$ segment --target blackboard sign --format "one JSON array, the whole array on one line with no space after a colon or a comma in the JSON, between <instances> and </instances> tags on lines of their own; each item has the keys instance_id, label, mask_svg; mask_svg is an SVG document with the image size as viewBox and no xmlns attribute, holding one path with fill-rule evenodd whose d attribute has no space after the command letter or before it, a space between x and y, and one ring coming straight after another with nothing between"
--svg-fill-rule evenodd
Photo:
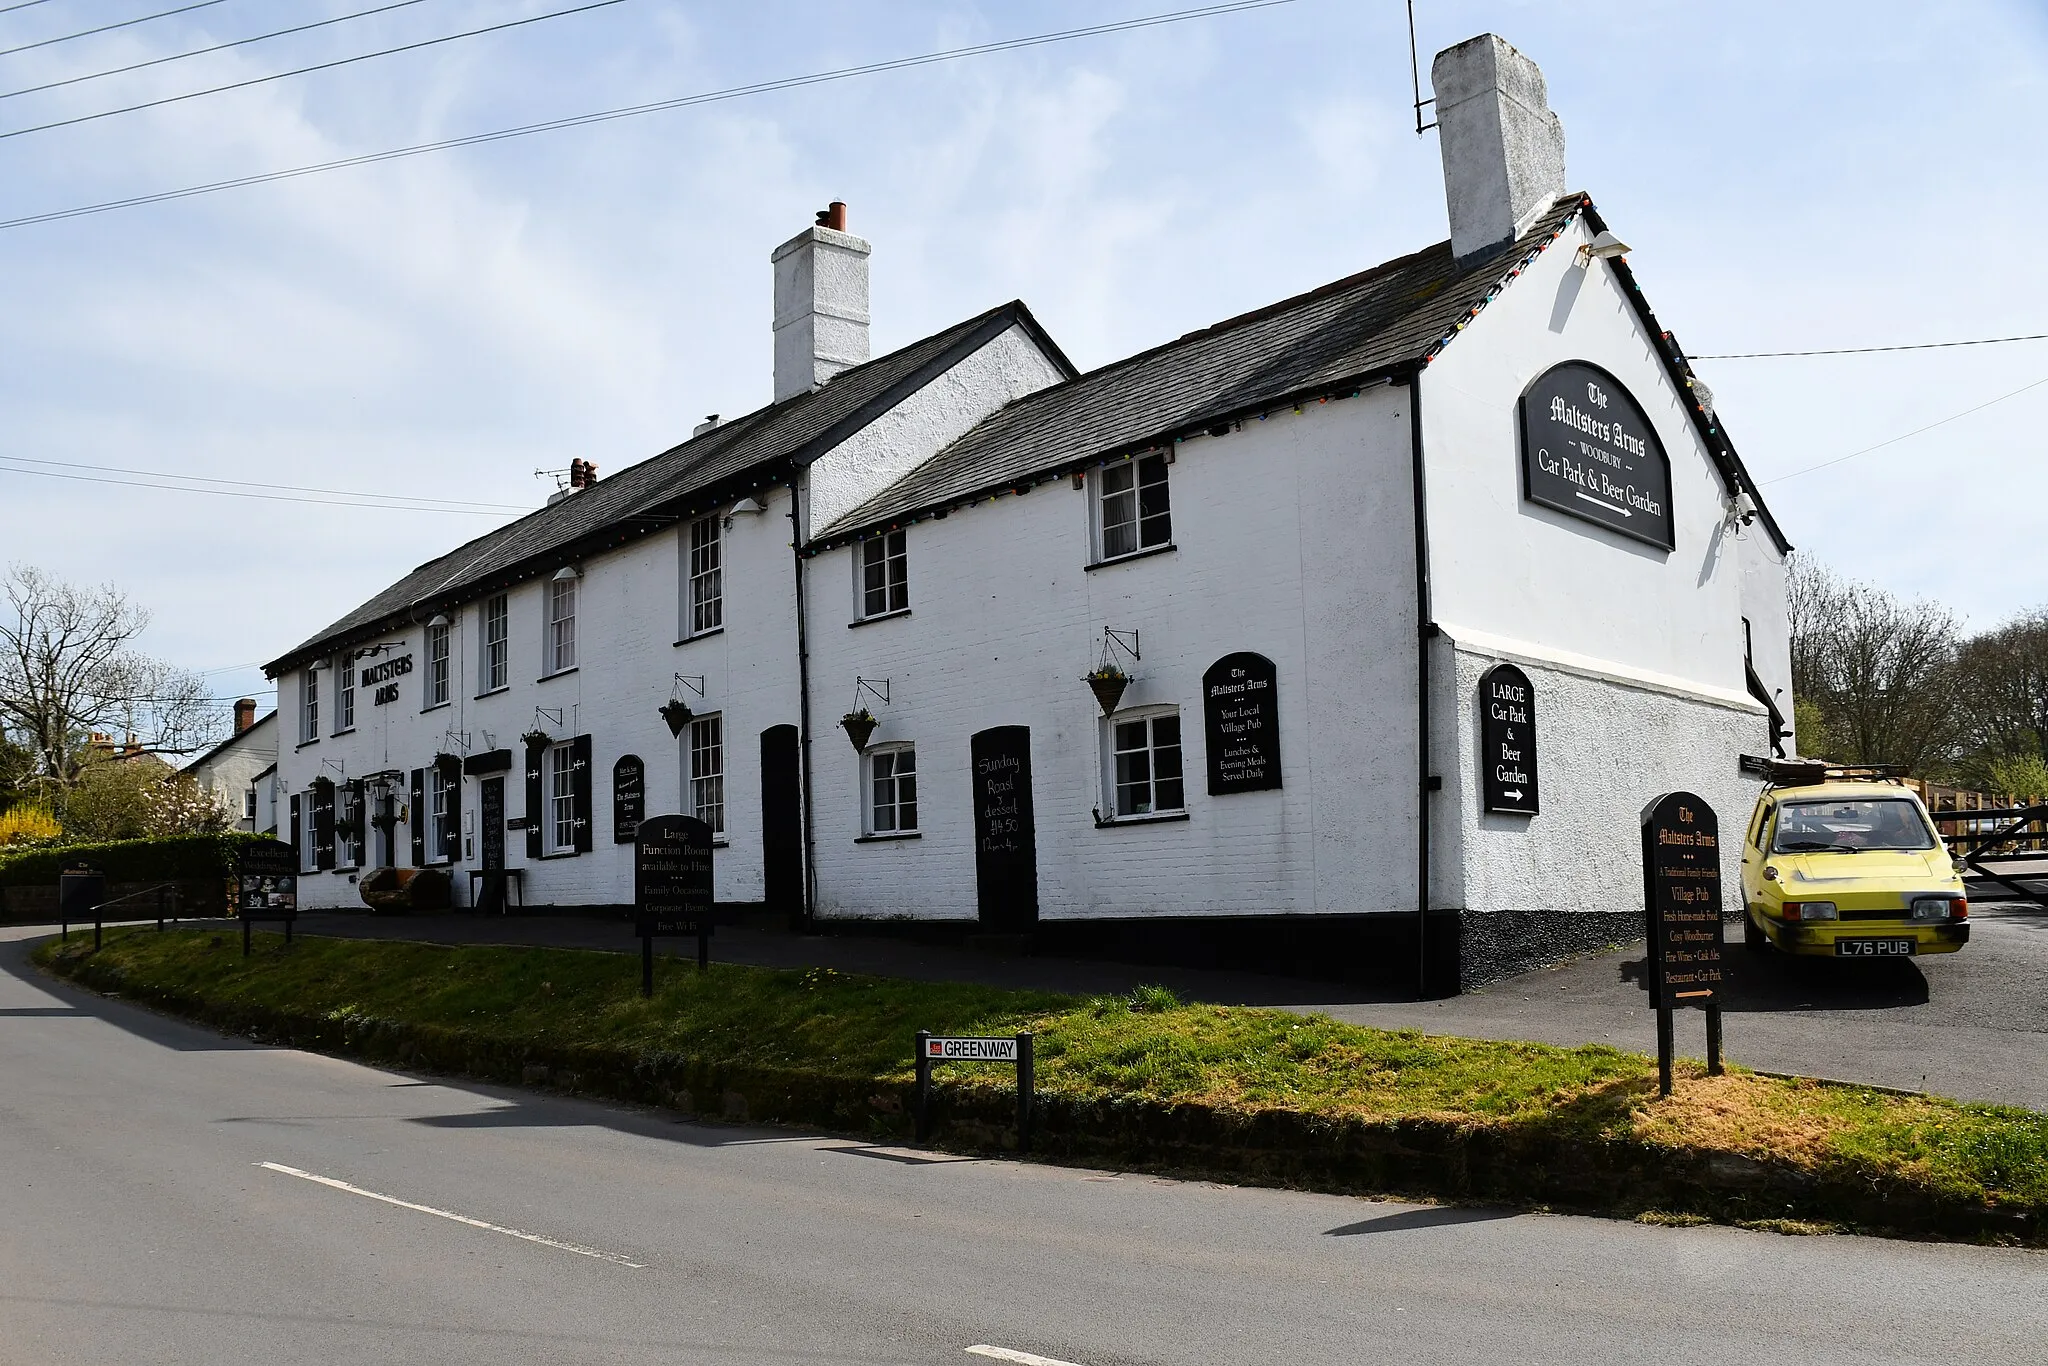
<instances>
[{"instance_id":1,"label":"blackboard sign","mask_svg":"<svg viewBox=\"0 0 2048 1366\"><path fill-rule=\"evenodd\" d=\"M632 843L636 841L638 828L645 817L645 771L643 762L637 755L623 755L615 764L613 775L613 814L615 843Z\"/></svg>"},{"instance_id":2,"label":"blackboard sign","mask_svg":"<svg viewBox=\"0 0 2048 1366\"><path fill-rule=\"evenodd\" d=\"M1717 816L1704 800L1687 792L1674 792L1661 798L1644 811L1642 827L1647 925L1649 988L1653 1004L1661 1008L1717 1005L1724 978L1720 852Z\"/></svg>"},{"instance_id":3,"label":"blackboard sign","mask_svg":"<svg viewBox=\"0 0 2048 1366\"><path fill-rule=\"evenodd\" d=\"M1209 794L1218 795L1281 788L1276 668L1270 659L1252 652L1237 652L1217 660L1203 676L1204 712Z\"/></svg>"},{"instance_id":4,"label":"blackboard sign","mask_svg":"<svg viewBox=\"0 0 2048 1366\"><path fill-rule=\"evenodd\" d=\"M707 823L690 816L664 815L642 821L637 830L635 861L635 915L643 936L652 933L696 933L695 929L649 929L656 924L700 920L709 924L713 899L713 869L712 832Z\"/></svg>"},{"instance_id":5,"label":"blackboard sign","mask_svg":"<svg viewBox=\"0 0 2048 1366\"><path fill-rule=\"evenodd\" d=\"M290 920L296 917L296 882L299 871L299 854L290 844L273 840L245 842L236 847L236 909L245 920Z\"/></svg>"},{"instance_id":6,"label":"blackboard sign","mask_svg":"<svg viewBox=\"0 0 2048 1366\"><path fill-rule=\"evenodd\" d=\"M970 740L978 909L981 925L991 930L1011 932L1029 929L1038 918L1036 855L1029 727L1004 725L975 733Z\"/></svg>"},{"instance_id":7,"label":"blackboard sign","mask_svg":"<svg viewBox=\"0 0 2048 1366\"><path fill-rule=\"evenodd\" d=\"M1603 526L1628 537L1670 550L1674 548L1669 463L1663 446L1643 409L1613 376L1590 364L1575 361L1559 364L1538 377L1523 394L1520 402L1524 496L1530 501Z\"/></svg>"},{"instance_id":8,"label":"blackboard sign","mask_svg":"<svg viewBox=\"0 0 2048 1366\"><path fill-rule=\"evenodd\" d=\"M1538 769L1534 688L1524 671L1511 664L1497 664L1481 677L1482 732L1481 771L1484 810L1491 812L1530 815L1538 813Z\"/></svg>"}]
</instances>

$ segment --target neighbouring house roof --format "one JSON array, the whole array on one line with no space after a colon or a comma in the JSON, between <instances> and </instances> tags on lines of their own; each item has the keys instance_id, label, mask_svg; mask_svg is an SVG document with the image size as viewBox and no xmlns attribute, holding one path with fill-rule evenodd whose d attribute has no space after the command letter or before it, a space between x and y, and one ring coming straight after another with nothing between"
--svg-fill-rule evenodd
<instances>
[{"instance_id":1,"label":"neighbouring house roof","mask_svg":"<svg viewBox=\"0 0 2048 1366\"><path fill-rule=\"evenodd\" d=\"M267 723L274 721L278 713L274 709L257 718L246 728L230 735L213 747L190 761L183 767L186 772L196 771L243 742L249 740ZM270 743L274 750L275 742L274 737Z\"/></svg>"},{"instance_id":2,"label":"neighbouring house roof","mask_svg":"<svg viewBox=\"0 0 2048 1366\"><path fill-rule=\"evenodd\" d=\"M1575 193L1562 197L1516 241L1462 263L1454 259L1448 241L1207 328L1013 401L962 435L935 457L819 532L806 549L814 553L884 526L1009 491L1016 486L1200 433L1254 413L1300 400L1347 397L1358 384L1425 365L1581 213L1595 223L1590 199ZM1726 436L1691 397L1689 369L1672 373L1730 489L1746 489L1763 505ZM1630 274L1621 277L1653 334L1658 330ZM1766 510L1763 516L1782 546L1785 541Z\"/></svg>"},{"instance_id":3,"label":"neighbouring house roof","mask_svg":"<svg viewBox=\"0 0 2048 1366\"><path fill-rule=\"evenodd\" d=\"M552 571L566 561L616 546L691 516L805 465L1012 326L1022 326L1055 365L1071 376L1075 369L1021 301L1011 301L881 357L850 368L819 387L728 422L431 560L264 667L272 678L331 651L375 638L477 596Z\"/></svg>"}]
</instances>

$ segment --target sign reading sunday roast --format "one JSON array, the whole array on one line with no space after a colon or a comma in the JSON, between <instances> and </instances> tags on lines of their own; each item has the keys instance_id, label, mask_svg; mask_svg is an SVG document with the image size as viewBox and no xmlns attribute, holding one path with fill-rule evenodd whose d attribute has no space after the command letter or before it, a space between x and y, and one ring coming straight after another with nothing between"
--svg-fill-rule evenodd
<instances>
[{"instance_id":1,"label":"sign reading sunday roast","mask_svg":"<svg viewBox=\"0 0 2048 1366\"><path fill-rule=\"evenodd\" d=\"M1584 362L1564 362L1543 373L1525 390L1520 403L1524 495L1528 500L1667 550L1674 548L1669 459L1649 419L1632 395L1607 372Z\"/></svg>"},{"instance_id":2,"label":"sign reading sunday roast","mask_svg":"<svg viewBox=\"0 0 2048 1366\"><path fill-rule=\"evenodd\" d=\"M1208 767L1208 791L1212 796L1282 787L1277 708L1276 667L1270 659L1252 652L1235 652L1216 661L1203 675L1205 739Z\"/></svg>"},{"instance_id":3,"label":"sign reading sunday roast","mask_svg":"<svg viewBox=\"0 0 2048 1366\"><path fill-rule=\"evenodd\" d=\"M1481 678L1482 726L1482 789L1486 812L1529 815L1538 814L1538 778L1534 689L1526 674L1515 665L1502 663L1488 670Z\"/></svg>"}]
</instances>

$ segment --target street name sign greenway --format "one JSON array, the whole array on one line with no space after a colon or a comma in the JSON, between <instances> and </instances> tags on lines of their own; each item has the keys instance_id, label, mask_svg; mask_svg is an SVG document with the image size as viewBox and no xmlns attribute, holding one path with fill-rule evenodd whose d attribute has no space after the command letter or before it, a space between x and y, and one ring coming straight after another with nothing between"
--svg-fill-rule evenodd
<instances>
[{"instance_id":1,"label":"street name sign greenway","mask_svg":"<svg viewBox=\"0 0 2048 1366\"><path fill-rule=\"evenodd\" d=\"M969 1036L938 1036L926 1031L918 1031L916 1046L915 1134L918 1142L927 1141L932 1127L932 1065L942 1062L992 1062L1013 1064L1016 1070L1018 1115L1017 1124L1019 1151L1028 1151L1034 1114L1035 1070L1032 1034L1028 1031L1012 1036L977 1037Z\"/></svg>"},{"instance_id":2,"label":"street name sign greenway","mask_svg":"<svg viewBox=\"0 0 2048 1366\"><path fill-rule=\"evenodd\" d=\"M1657 1013L1661 1091L1668 1095L1672 1089L1673 1009L1698 1006L1706 1011L1709 1074L1721 1073L1721 1029L1720 994L1724 981L1720 849L1717 817L1705 800L1682 790L1664 795L1644 810L1642 821L1647 956L1646 985Z\"/></svg>"},{"instance_id":3,"label":"street name sign greenway","mask_svg":"<svg viewBox=\"0 0 2048 1366\"><path fill-rule=\"evenodd\" d=\"M1533 381L1520 400L1524 496L1530 501L1668 551L1674 548L1670 466L1664 447L1644 411L1625 387L1604 370L1584 362L1572 361L1556 365Z\"/></svg>"}]
</instances>

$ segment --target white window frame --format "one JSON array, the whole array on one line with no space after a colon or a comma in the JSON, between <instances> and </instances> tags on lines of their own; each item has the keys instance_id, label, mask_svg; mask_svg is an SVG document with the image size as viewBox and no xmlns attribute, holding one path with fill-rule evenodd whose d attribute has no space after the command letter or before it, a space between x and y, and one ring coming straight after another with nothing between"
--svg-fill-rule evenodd
<instances>
[{"instance_id":1,"label":"white window frame","mask_svg":"<svg viewBox=\"0 0 2048 1366\"><path fill-rule=\"evenodd\" d=\"M335 663L337 678L336 703L336 728L333 734L340 735L355 729L356 660L353 654L345 653Z\"/></svg>"},{"instance_id":2,"label":"white window frame","mask_svg":"<svg viewBox=\"0 0 2048 1366\"><path fill-rule=\"evenodd\" d=\"M577 615L579 606L580 576L549 579L545 598L547 622L544 635L546 656L544 674L550 676L576 668L578 653Z\"/></svg>"},{"instance_id":3,"label":"white window frame","mask_svg":"<svg viewBox=\"0 0 2048 1366\"><path fill-rule=\"evenodd\" d=\"M426 629L425 644L426 666L423 672L423 710L445 705L451 702L453 622L438 626L429 624Z\"/></svg>"},{"instance_id":4,"label":"white window frame","mask_svg":"<svg viewBox=\"0 0 2048 1366\"><path fill-rule=\"evenodd\" d=\"M692 814L709 825L714 835L721 837L725 834L725 744L722 715L715 713L693 718L687 730L687 748L684 758L687 791Z\"/></svg>"},{"instance_id":5,"label":"white window frame","mask_svg":"<svg viewBox=\"0 0 2048 1366\"><path fill-rule=\"evenodd\" d=\"M694 520L683 529L680 539L683 579L681 638L688 639L717 632L723 628L723 530L721 516L711 515Z\"/></svg>"},{"instance_id":6,"label":"white window frame","mask_svg":"<svg viewBox=\"0 0 2048 1366\"><path fill-rule=\"evenodd\" d=\"M871 620L908 611L907 566L907 531L895 528L857 541L854 558L855 603L858 620ZM871 598L879 593L879 605Z\"/></svg>"},{"instance_id":7,"label":"white window frame","mask_svg":"<svg viewBox=\"0 0 2048 1366\"><path fill-rule=\"evenodd\" d=\"M299 743L304 744L312 743L319 738L318 672L309 666L301 672L300 723Z\"/></svg>"},{"instance_id":8,"label":"white window frame","mask_svg":"<svg viewBox=\"0 0 2048 1366\"><path fill-rule=\"evenodd\" d=\"M509 687L510 656L509 645L509 594L501 593L487 599L483 608L479 667L482 693L494 692Z\"/></svg>"},{"instance_id":9,"label":"white window frame","mask_svg":"<svg viewBox=\"0 0 2048 1366\"><path fill-rule=\"evenodd\" d=\"M299 837L301 858L301 871L305 873L318 872L317 823L315 812L316 790L309 786L301 796Z\"/></svg>"},{"instance_id":10,"label":"white window frame","mask_svg":"<svg viewBox=\"0 0 2048 1366\"><path fill-rule=\"evenodd\" d=\"M574 743L565 742L551 746L547 751L544 772L544 815L543 820L544 852L548 855L574 853L576 848L576 809L574 775Z\"/></svg>"},{"instance_id":11,"label":"white window frame","mask_svg":"<svg viewBox=\"0 0 2048 1366\"><path fill-rule=\"evenodd\" d=\"M1094 472L1090 502L1096 563L1106 563L1172 547L1170 452L1152 451L1101 467ZM1149 488L1161 489L1166 506L1146 515L1143 511L1144 491Z\"/></svg>"},{"instance_id":12,"label":"white window frame","mask_svg":"<svg viewBox=\"0 0 2048 1366\"><path fill-rule=\"evenodd\" d=\"M915 742L895 742L873 746L863 754L861 764L863 836L869 838L905 837L919 833L916 754Z\"/></svg>"},{"instance_id":13,"label":"white window frame","mask_svg":"<svg viewBox=\"0 0 2048 1366\"><path fill-rule=\"evenodd\" d=\"M459 779L451 779L439 763L429 766L427 773L427 810L425 861L429 866L454 862L444 851L447 847L448 803L450 791Z\"/></svg>"},{"instance_id":14,"label":"white window frame","mask_svg":"<svg viewBox=\"0 0 2048 1366\"><path fill-rule=\"evenodd\" d=\"M1105 808L1112 820L1141 820L1181 814L1186 811L1186 747L1185 720L1178 705L1163 705L1123 710L1103 719L1102 743ZM1121 760L1125 753L1146 755L1143 797L1125 809L1126 784ZM1120 749L1120 727L1143 725L1145 743L1142 749ZM1156 724L1163 719L1175 722L1174 739L1169 747L1160 745ZM1174 750L1175 773L1163 779L1158 769L1162 749ZM1163 782L1179 787L1179 801L1168 804L1163 801L1159 789Z\"/></svg>"}]
</instances>

